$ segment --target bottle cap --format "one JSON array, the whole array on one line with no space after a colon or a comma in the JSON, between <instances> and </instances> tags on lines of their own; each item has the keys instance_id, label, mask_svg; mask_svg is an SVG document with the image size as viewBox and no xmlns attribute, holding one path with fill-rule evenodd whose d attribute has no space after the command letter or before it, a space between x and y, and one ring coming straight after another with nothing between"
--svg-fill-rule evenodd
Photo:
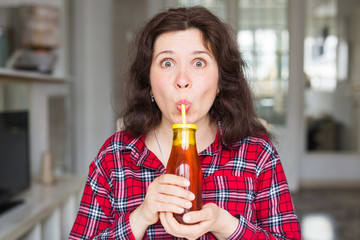
<instances>
[{"instance_id":1,"label":"bottle cap","mask_svg":"<svg viewBox=\"0 0 360 240\"><path fill-rule=\"evenodd\" d=\"M186 128L195 129L195 130L197 129L197 125L193 124L173 124L172 127L172 129L181 128Z\"/></svg>"}]
</instances>

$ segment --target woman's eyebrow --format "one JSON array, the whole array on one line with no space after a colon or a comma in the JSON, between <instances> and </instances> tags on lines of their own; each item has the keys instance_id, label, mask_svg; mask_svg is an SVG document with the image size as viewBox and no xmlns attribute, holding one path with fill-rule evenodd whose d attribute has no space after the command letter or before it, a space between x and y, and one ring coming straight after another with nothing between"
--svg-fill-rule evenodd
<instances>
[{"instance_id":1,"label":"woman's eyebrow","mask_svg":"<svg viewBox=\"0 0 360 240\"><path fill-rule=\"evenodd\" d=\"M193 55L200 54L205 54L212 58L212 54L210 52L202 50L197 50L199 51L195 51L194 50Z\"/></svg>"},{"instance_id":2,"label":"woman's eyebrow","mask_svg":"<svg viewBox=\"0 0 360 240\"><path fill-rule=\"evenodd\" d=\"M154 61L159 55L164 54L174 54L174 52L170 50L165 50L160 52L154 57Z\"/></svg>"},{"instance_id":3,"label":"woman's eyebrow","mask_svg":"<svg viewBox=\"0 0 360 240\"><path fill-rule=\"evenodd\" d=\"M203 50L196 50L192 52L192 55L203 54L205 54L212 58L213 58L211 54L207 51ZM154 57L154 61L159 55L164 54L174 54L174 51L170 50L165 50L160 52Z\"/></svg>"}]
</instances>

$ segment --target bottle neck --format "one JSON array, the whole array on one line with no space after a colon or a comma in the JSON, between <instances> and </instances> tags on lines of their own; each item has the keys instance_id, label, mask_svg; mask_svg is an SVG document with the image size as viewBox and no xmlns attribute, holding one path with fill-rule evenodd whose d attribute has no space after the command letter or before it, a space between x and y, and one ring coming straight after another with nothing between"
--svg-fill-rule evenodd
<instances>
[{"instance_id":1,"label":"bottle neck","mask_svg":"<svg viewBox=\"0 0 360 240\"><path fill-rule=\"evenodd\" d=\"M196 146L196 140L195 133L195 129L189 128L177 128L173 129L173 146L182 146L182 148L186 149L190 146Z\"/></svg>"}]
</instances>

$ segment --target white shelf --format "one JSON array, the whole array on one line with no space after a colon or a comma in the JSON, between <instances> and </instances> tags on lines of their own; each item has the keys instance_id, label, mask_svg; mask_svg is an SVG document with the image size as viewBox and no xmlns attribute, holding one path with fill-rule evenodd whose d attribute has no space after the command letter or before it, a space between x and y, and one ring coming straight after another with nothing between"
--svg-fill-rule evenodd
<instances>
[{"instance_id":1,"label":"white shelf","mask_svg":"<svg viewBox=\"0 0 360 240\"><path fill-rule=\"evenodd\" d=\"M33 183L31 189L18 197L25 200L25 202L0 215L0 240L33 239L42 240L38 237L40 232L43 237L52 236L52 239L65 239L69 233L71 227L75 219L79 204L80 198L86 179L84 176L64 176L57 180L54 185L46 186L37 182ZM44 240L50 238L43 238Z\"/></svg>"},{"instance_id":2,"label":"white shelf","mask_svg":"<svg viewBox=\"0 0 360 240\"><path fill-rule=\"evenodd\" d=\"M54 83L65 83L69 82L69 77L65 76L55 76L44 74L34 72L26 71L9 70L9 69L0 68L0 81L14 81L29 82L33 82Z\"/></svg>"}]
</instances>

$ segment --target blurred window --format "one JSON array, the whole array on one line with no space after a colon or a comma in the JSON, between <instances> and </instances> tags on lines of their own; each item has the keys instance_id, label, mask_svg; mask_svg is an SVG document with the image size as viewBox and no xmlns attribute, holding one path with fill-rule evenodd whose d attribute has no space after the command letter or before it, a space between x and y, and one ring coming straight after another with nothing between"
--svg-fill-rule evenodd
<instances>
[{"instance_id":1,"label":"blurred window","mask_svg":"<svg viewBox=\"0 0 360 240\"><path fill-rule=\"evenodd\" d=\"M360 1L316 0L307 0L305 37L304 44L304 69L306 76L305 105L305 114L307 121L307 147L308 151L345 151L356 152L359 148L359 104L360 69L359 71L360 57Z\"/></svg>"},{"instance_id":2,"label":"blurred window","mask_svg":"<svg viewBox=\"0 0 360 240\"><path fill-rule=\"evenodd\" d=\"M186 6L203 5L225 21L236 21L237 30L237 42L242 53L247 63L247 69L248 79L253 90L255 97L256 109L259 116L272 124L285 124L286 114L286 101L288 92L289 64L289 42L287 20L287 16L288 0L262 0L258 1L248 0L237 1L237 12L236 16L227 15L232 12L230 4L235 2L216 0L179 0L179 6Z\"/></svg>"},{"instance_id":3,"label":"blurred window","mask_svg":"<svg viewBox=\"0 0 360 240\"><path fill-rule=\"evenodd\" d=\"M283 125L286 119L286 101L288 93L289 63L289 42L287 20L287 16L288 0L270 0L256 1L244 0L238 2L238 31L237 40L241 51L248 64L249 70L248 77L254 93L257 112L259 116L272 124Z\"/></svg>"}]
</instances>

